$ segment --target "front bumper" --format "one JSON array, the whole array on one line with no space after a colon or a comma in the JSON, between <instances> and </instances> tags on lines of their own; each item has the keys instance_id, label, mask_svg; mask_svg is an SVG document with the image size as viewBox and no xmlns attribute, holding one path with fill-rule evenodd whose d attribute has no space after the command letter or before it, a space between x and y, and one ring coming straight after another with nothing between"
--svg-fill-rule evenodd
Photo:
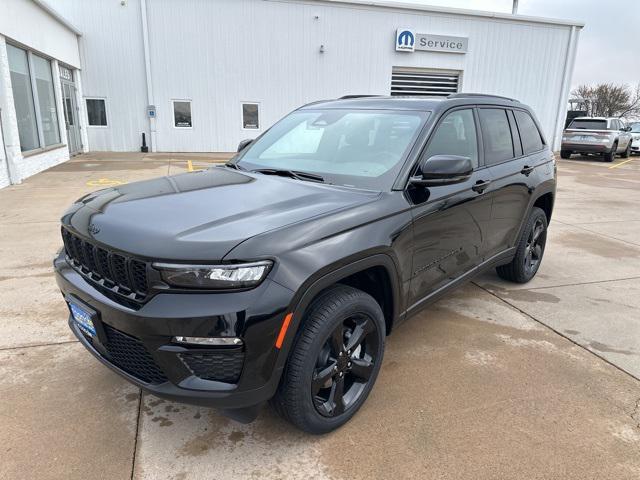
<instances>
[{"instance_id":1,"label":"front bumper","mask_svg":"<svg viewBox=\"0 0 640 480\"><path fill-rule=\"evenodd\" d=\"M70 315L69 325L84 347L105 365L132 383L157 396L181 402L229 410L247 408L260 404L273 396L280 378L284 362L279 356L287 354L273 347L293 292L268 279L254 289L242 292L214 293L163 293L154 296L137 311L118 303L104 295L79 273L69 266L63 254L54 261L57 283L66 301L72 301L95 311L96 337L91 337L83 332ZM240 337L245 344L240 347L205 347L175 344L170 340L176 336L215 337ZM208 365L216 365L216 372L227 371L221 382L201 373ZM234 358L220 370L219 358L228 359L230 354ZM215 360L202 366L202 358Z\"/></svg>"}]
</instances>

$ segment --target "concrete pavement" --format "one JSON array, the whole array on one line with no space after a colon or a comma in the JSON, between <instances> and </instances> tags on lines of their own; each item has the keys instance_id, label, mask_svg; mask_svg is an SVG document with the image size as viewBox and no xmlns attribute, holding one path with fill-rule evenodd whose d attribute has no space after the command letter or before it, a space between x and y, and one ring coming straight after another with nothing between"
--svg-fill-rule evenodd
<instances>
[{"instance_id":1,"label":"concrete pavement","mask_svg":"<svg viewBox=\"0 0 640 480\"><path fill-rule=\"evenodd\" d=\"M100 186L196 169L222 156L153 154L89 154L0 191L0 324L4 327L0 342L0 478L217 478L330 478L586 478L637 479L640 475L640 213L640 157L614 168L590 158L559 162L559 192L543 264L537 277L527 285L511 285L489 272L402 325L388 340L384 363L377 384L361 412L342 430L318 438L300 433L266 409L255 423L242 426L206 409L177 404L145 395L102 366L76 342L66 327L66 309L52 278L50 261L60 245L58 217L72 200Z\"/></svg>"}]
</instances>

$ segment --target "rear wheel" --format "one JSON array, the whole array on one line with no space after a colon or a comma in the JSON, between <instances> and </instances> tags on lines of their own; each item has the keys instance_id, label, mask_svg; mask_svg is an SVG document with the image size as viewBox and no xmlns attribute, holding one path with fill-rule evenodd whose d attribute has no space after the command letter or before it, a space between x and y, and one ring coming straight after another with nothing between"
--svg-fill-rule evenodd
<instances>
[{"instance_id":1,"label":"rear wheel","mask_svg":"<svg viewBox=\"0 0 640 480\"><path fill-rule=\"evenodd\" d=\"M547 220L545 212L538 207L534 207L525 226L518 244L515 256L509 264L500 266L496 270L498 275L502 278L506 280L518 283L525 283L531 280L537 272L541 263L546 244L547 228Z\"/></svg>"},{"instance_id":2,"label":"rear wheel","mask_svg":"<svg viewBox=\"0 0 640 480\"><path fill-rule=\"evenodd\" d=\"M336 285L323 293L312 303L303 321L302 329L295 342L278 390L272 402L279 414L306 432L317 434L329 432L343 425L354 415L365 401L375 382L383 358L385 331L384 315L377 302L367 293L348 286Z\"/></svg>"},{"instance_id":3,"label":"rear wheel","mask_svg":"<svg viewBox=\"0 0 640 480\"><path fill-rule=\"evenodd\" d=\"M622 158L627 158L630 156L631 148L631 141L629 141L627 146L625 150L621 155Z\"/></svg>"},{"instance_id":4,"label":"rear wheel","mask_svg":"<svg viewBox=\"0 0 640 480\"><path fill-rule=\"evenodd\" d=\"M611 151L603 154L603 157L606 162L612 162L614 161L618 145L619 144L615 143L614 144Z\"/></svg>"},{"instance_id":5,"label":"rear wheel","mask_svg":"<svg viewBox=\"0 0 640 480\"><path fill-rule=\"evenodd\" d=\"M569 159L571 157L572 153L571 151L565 150L561 150L560 154L561 158L565 159Z\"/></svg>"}]
</instances>

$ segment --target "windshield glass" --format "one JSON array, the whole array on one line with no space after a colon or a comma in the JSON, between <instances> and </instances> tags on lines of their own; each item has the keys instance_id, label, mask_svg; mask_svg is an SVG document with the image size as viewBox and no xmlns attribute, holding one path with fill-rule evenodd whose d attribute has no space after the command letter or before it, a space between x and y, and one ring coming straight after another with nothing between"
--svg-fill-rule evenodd
<instances>
[{"instance_id":1,"label":"windshield glass","mask_svg":"<svg viewBox=\"0 0 640 480\"><path fill-rule=\"evenodd\" d=\"M577 119L571 122L568 127L570 129L580 129L601 130L605 130L608 128L606 127L607 123L606 120L595 120L585 119L581 120Z\"/></svg>"},{"instance_id":2,"label":"windshield glass","mask_svg":"<svg viewBox=\"0 0 640 480\"><path fill-rule=\"evenodd\" d=\"M346 110L342 109L310 110L294 111L275 125L239 155L238 165L246 170L267 169L282 169L315 174L323 177L326 183L378 190L389 189L396 177L405 157L427 118L429 113L408 111Z\"/></svg>"},{"instance_id":3,"label":"windshield glass","mask_svg":"<svg viewBox=\"0 0 640 480\"><path fill-rule=\"evenodd\" d=\"M629 126L631 127L631 132L636 133L640 133L640 122L635 122L637 123L633 123Z\"/></svg>"}]
</instances>

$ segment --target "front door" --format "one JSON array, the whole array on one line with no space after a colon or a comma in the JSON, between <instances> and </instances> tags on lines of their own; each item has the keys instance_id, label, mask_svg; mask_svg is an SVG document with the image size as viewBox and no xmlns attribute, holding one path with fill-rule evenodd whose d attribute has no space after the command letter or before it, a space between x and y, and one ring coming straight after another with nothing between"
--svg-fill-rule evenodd
<instances>
[{"instance_id":1,"label":"front door","mask_svg":"<svg viewBox=\"0 0 640 480\"><path fill-rule=\"evenodd\" d=\"M435 155L446 154L470 157L474 165L474 171L470 179L458 184L432 187L407 192L415 205L412 209L414 232L414 245L412 275L409 298L410 309L419 307L421 302L439 289L478 265L484 257L484 241L491 218L491 199L486 196L481 185L491 182L489 169L479 167L477 130L473 109L467 107L447 113L439 123L421 158L429 158Z\"/></svg>"},{"instance_id":2,"label":"front door","mask_svg":"<svg viewBox=\"0 0 640 480\"><path fill-rule=\"evenodd\" d=\"M63 108L64 112L68 146L70 155L81 153L82 147L79 122L78 123L79 111L77 104L77 98L75 85L73 82L73 74L71 70L61 66L60 69L63 98Z\"/></svg>"}]
</instances>

